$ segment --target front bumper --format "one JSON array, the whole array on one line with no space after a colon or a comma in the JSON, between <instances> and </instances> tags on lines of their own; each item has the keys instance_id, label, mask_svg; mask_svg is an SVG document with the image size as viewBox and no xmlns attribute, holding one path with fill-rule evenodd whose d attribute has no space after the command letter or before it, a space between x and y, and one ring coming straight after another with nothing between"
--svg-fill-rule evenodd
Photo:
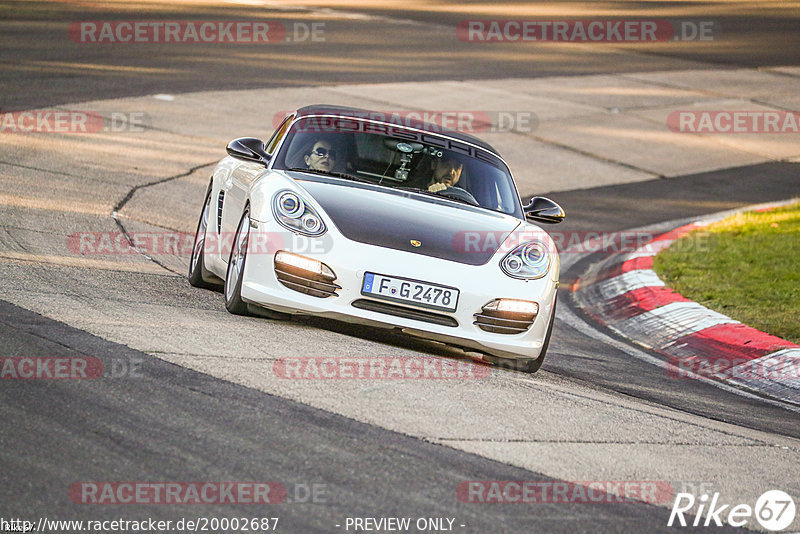
<instances>
[{"instance_id":1,"label":"front bumper","mask_svg":"<svg viewBox=\"0 0 800 534\"><path fill-rule=\"evenodd\" d=\"M505 358L536 359L541 353L556 294L559 265L557 255L552 260L550 273L538 280L514 280L503 274L498 264L504 253L498 253L486 265L474 266L412 253L384 248L348 240L333 227L322 238L280 239L280 249L321 261L336 273L337 296L323 298L305 294L282 284L276 276L274 258L277 251L273 248L247 253L241 297L248 302L282 312L324 317L360 324L399 329L407 334ZM412 311L402 316L380 311L371 302L393 306L399 305L361 294L365 272L413 279L458 288L460 292L457 309L452 313L436 311L436 315L452 319L441 324L415 316L414 311L431 312L410 304L400 306ZM473 323L484 305L498 297L533 301L539 305L539 311L532 325L522 334L503 334L484 331ZM251 231L251 242L269 240L261 236L288 235L276 221L256 222Z\"/></svg>"}]
</instances>

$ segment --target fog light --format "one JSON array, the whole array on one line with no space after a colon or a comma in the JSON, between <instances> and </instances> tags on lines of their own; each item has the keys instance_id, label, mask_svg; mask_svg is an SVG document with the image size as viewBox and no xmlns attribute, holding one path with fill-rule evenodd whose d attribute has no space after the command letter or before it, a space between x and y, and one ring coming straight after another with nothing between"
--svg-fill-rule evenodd
<instances>
[{"instance_id":1,"label":"fog light","mask_svg":"<svg viewBox=\"0 0 800 534\"><path fill-rule=\"evenodd\" d=\"M280 283L292 290L319 298L338 297L337 291L342 287L334 283L336 276L332 269L325 264L315 259L302 256L281 250L277 252L274 258L274 268L276 277Z\"/></svg>"},{"instance_id":2,"label":"fog light","mask_svg":"<svg viewBox=\"0 0 800 534\"><path fill-rule=\"evenodd\" d=\"M502 312L519 313L529 315L534 315L538 314L539 306L538 308L538 303L534 302L509 299L500 299L498 306L498 311Z\"/></svg>"},{"instance_id":3,"label":"fog light","mask_svg":"<svg viewBox=\"0 0 800 534\"><path fill-rule=\"evenodd\" d=\"M534 302L512 299L497 299L486 306L486 309L494 310L500 313L509 313L529 315L537 315L539 308L538 303Z\"/></svg>"},{"instance_id":4,"label":"fog light","mask_svg":"<svg viewBox=\"0 0 800 534\"><path fill-rule=\"evenodd\" d=\"M539 310L539 306L536 302L513 299L495 299L483 306L480 312L476 313L474 324L484 331L501 334L519 334L528 330L535 320Z\"/></svg>"},{"instance_id":5,"label":"fog light","mask_svg":"<svg viewBox=\"0 0 800 534\"><path fill-rule=\"evenodd\" d=\"M282 264L314 274L332 279L336 278L332 270L325 264L317 260L284 251L278 251L275 256L274 260L276 264Z\"/></svg>"}]
</instances>

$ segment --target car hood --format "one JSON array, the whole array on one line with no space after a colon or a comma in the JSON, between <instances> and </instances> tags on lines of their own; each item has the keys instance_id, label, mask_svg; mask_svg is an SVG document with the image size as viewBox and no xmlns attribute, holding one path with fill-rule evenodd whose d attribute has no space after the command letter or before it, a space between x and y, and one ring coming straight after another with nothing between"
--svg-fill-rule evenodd
<instances>
[{"instance_id":1,"label":"car hood","mask_svg":"<svg viewBox=\"0 0 800 534\"><path fill-rule=\"evenodd\" d=\"M353 241L473 265L484 265L490 260L506 238L522 222L514 217L467 205L455 205L450 201L417 193L319 176L291 173L296 182L310 194L342 234Z\"/></svg>"}]
</instances>

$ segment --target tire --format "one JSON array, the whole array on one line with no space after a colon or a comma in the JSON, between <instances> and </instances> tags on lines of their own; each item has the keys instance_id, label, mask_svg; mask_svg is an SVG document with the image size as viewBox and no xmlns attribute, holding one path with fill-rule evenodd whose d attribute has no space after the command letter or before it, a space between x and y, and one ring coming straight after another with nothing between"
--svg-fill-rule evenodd
<instances>
[{"instance_id":1,"label":"tire","mask_svg":"<svg viewBox=\"0 0 800 534\"><path fill-rule=\"evenodd\" d=\"M506 358L488 355L484 357L485 360L499 367L518 371L530 374L532 374L539 370L544 360L552 334L555 317L555 313L557 298L554 301L547 332L545 338L539 357L535 359L520 359Z\"/></svg>"},{"instance_id":2,"label":"tire","mask_svg":"<svg viewBox=\"0 0 800 534\"><path fill-rule=\"evenodd\" d=\"M190 284L195 287L209 289L219 289L221 285L219 279L204 266L204 253L206 234L211 208L211 199L212 185L210 183L199 219L194 240L188 273L188 280Z\"/></svg>"},{"instance_id":3,"label":"tire","mask_svg":"<svg viewBox=\"0 0 800 534\"><path fill-rule=\"evenodd\" d=\"M225 305L227 310L231 313L239 315L251 315L248 304L241 299L241 291L249 239L250 224L249 213L249 206L247 206L243 213L231 246L231 253L229 258L224 287Z\"/></svg>"}]
</instances>

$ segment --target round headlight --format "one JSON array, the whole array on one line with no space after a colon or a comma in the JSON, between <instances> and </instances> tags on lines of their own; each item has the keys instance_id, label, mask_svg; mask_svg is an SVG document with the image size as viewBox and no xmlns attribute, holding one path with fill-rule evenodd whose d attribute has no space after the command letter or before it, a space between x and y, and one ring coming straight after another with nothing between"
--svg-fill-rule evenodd
<instances>
[{"instance_id":1,"label":"round headlight","mask_svg":"<svg viewBox=\"0 0 800 534\"><path fill-rule=\"evenodd\" d=\"M272 213L279 224L293 232L312 237L318 237L326 233L326 226L321 216L298 194L290 190L282 190L277 192L273 198Z\"/></svg>"},{"instance_id":2,"label":"round headlight","mask_svg":"<svg viewBox=\"0 0 800 534\"><path fill-rule=\"evenodd\" d=\"M521 251L520 256L525 265L534 269L539 268L548 261L546 254L541 243L536 242L526 244Z\"/></svg>"},{"instance_id":3,"label":"round headlight","mask_svg":"<svg viewBox=\"0 0 800 534\"><path fill-rule=\"evenodd\" d=\"M309 212L304 215L301 220L302 224L304 230L310 233L314 233L318 232L322 224L319 218L314 214Z\"/></svg>"},{"instance_id":4,"label":"round headlight","mask_svg":"<svg viewBox=\"0 0 800 534\"><path fill-rule=\"evenodd\" d=\"M536 240L524 243L518 246L506 255L500 263L502 270L508 275L514 278L531 280L540 278L548 272L550 265L550 256L544 242Z\"/></svg>"},{"instance_id":5,"label":"round headlight","mask_svg":"<svg viewBox=\"0 0 800 534\"><path fill-rule=\"evenodd\" d=\"M504 262L504 266L508 272L513 273L517 273L522 269L523 265L523 261L517 256L508 256Z\"/></svg>"},{"instance_id":6,"label":"round headlight","mask_svg":"<svg viewBox=\"0 0 800 534\"><path fill-rule=\"evenodd\" d=\"M297 195L288 191L281 194L277 202L277 206L279 211L283 216L294 219L300 217L303 213L305 209L304 203Z\"/></svg>"}]
</instances>

